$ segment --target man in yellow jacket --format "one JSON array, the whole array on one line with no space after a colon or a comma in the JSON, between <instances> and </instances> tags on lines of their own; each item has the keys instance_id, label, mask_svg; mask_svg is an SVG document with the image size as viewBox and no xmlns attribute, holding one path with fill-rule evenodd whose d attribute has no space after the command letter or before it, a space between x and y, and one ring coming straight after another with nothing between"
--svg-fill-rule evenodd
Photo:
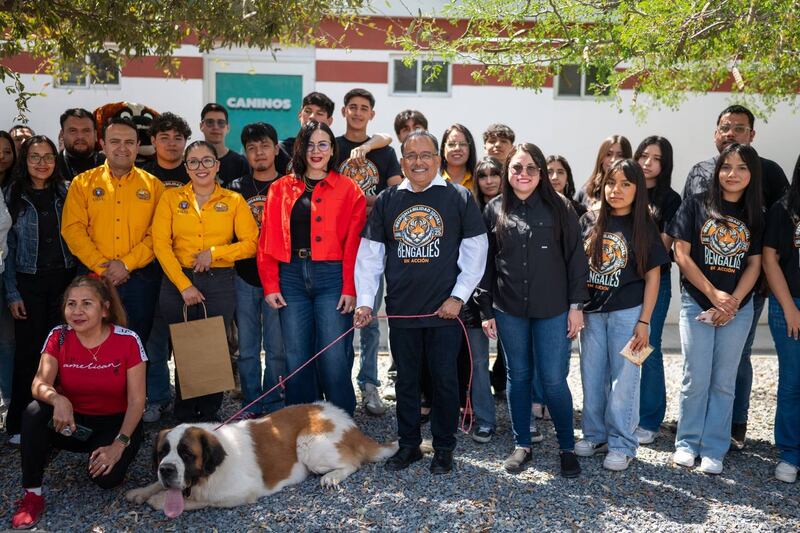
<instances>
[{"instance_id":1,"label":"man in yellow jacket","mask_svg":"<svg viewBox=\"0 0 800 533\"><path fill-rule=\"evenodd\" d=\"M108 159L103 165L80 174L72 181L63 210L62 234L71 251L81 262L87 271L92 271L111 280L118 290L128 316L128 327L138 334L143 343L147 342L161 279L161 271L154 259L151 230L152 218L164 187L157 178L134 166L139 143L136 127L130 119L114 117L105 125L101 145Z\"/></svg>"}]
</instances>

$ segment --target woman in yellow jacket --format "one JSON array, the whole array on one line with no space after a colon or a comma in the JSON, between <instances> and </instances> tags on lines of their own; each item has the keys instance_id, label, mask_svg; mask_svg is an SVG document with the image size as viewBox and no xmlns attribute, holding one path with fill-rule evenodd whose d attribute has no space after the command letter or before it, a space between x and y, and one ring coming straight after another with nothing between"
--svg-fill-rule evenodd
<instances>
[{"instance_id":1,"label":"woman in yellow jacket","mask_svg":"<svg viewBox=\"0 0 800 533\"><path fill-rule=\"evenodd\" d=\"M255 256L259 229L246 202L240 194L220 187L216 179L220 164L214 146L204 141L195 141L185 149L184 163L191 180L186 186L165 191L156 209L152 229L155 254L165 273L158 302L163 316L169 324L183 322L183 307L188 307L190 320L204 317L203 303L209 317L223 316L226 329L230 328L235 309L235 280L234 261ZM214 421L222 401L222 392L185 400L181 400L180 385L176 376L176 396L174 415L180 422Z\"/></svg>"}]
</instances>

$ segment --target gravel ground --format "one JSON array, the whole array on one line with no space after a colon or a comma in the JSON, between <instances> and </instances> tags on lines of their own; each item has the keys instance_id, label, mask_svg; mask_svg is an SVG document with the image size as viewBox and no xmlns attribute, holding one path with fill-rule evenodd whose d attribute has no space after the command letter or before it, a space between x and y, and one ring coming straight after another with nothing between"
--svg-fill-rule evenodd
<instances>
[{"instance_id":1,"label":"gravel ground","mask_svg":"<svg viewBox=\"0 0 800 533\"><path fill-rule=\"evenodd\" d=\"M387 473L380 464L367 465L347 479L338 491L323 491L316 476L254 504L233 509L211 509L187 512L173 521L147 507L127 503L122 495L125 490L152 482L150 459L152 434L166 423L148 426L148 437L122 489L104 491L97 488L84 476L84 457L62 451L46 472L47 511L39 528L51 531L106 531L199 530L218 531L419 530L425 531L486 530L509 531L532 530L705 531L800 531L800 485L787 485L771 477L778 456L772 443L777 365L774 357L754 357L754 386L751 406L749 439L746 451L728 454L723 475L714 477L670 465L673 437L665 429L653 445L640 448L638 459L623 474L604 471L601 458L581 458L583 476L570 481L559 477L557 447L551 422L540 422L546 439L534 447L533 466L518 476L507 475L500 465L513 446L506 404L498 402L498 434L490 444L481 445L460 433L454 474L434 477L429 474L427 458L400 473ZM13 502L21 495L18 451L0 446L0 528L9 524ZM369 417L358 407L355 420L365 432L379 440L392 440L395 427L393 409L382 418ZM667 420L676 419L682 357L670 355L665 357L669 401ZM570 381L576 407L582 405L578 359L573 356ZM380 357L381 375L385 375L389 357ZM228 400L226 412L235 412L235 405ZM576 436L580 431L579 414L576 409Z\"/></svg>"}]
</instances>

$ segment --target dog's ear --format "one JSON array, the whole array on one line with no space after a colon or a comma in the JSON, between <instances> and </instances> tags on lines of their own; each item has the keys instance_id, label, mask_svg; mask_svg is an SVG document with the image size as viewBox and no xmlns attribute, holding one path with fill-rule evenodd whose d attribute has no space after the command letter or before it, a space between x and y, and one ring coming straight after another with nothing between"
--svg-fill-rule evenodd
<instances>
[{"instance_id":1,"label":"dog's ear","mask_svg":"<svg viewBox=\"0 0 800 533\"><path fill-rule=\"evenodd\" d=\"M159 451L162 446L169 446L169 444L166 440L166 434L171 430L167 429L163 429L156 434L153 441L152 452L152 456L153 472L157 475L158 471L159 461Z\"/></svg>"},{"instance_id":2,"label":"dog's ear","mask_svg":"<svg viewBox=\"0 0 800 533\"><path fill-rule=\"evenodd\" d=\"M203 470L206 475L212 474L221 463L227 455L223 447L216 436L205 430L201 437L201 443L203 454Z\"/></svg>"}]
</instances>

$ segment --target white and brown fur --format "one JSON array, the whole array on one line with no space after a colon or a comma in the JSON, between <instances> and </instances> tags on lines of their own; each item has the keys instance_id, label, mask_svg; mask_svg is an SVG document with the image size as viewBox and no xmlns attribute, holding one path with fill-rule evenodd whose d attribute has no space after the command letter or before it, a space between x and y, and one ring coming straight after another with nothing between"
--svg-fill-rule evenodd
<instances>
[{"instance_id":1,"label":"white and brown fur","mask_svg":"<svg viewBox=\"0 0 800 533\"><path fill-rule=\"evenodd\" d=\"M320 482L323 487L335 487L366 462L376 462L392 456L398 449L397 442L381 445L361 432L347 413L329 403L319 402L312 404L290 406L263 418L229 424L214 431L215 424L183 424L169 430L162 430L156 438L154 454L159 480L148 486L128 491L126 497L130 502L149 503L154 509L163 510L167 488L180 488L184 494L185 510L207 507L231 507L254 502L261 497L273 494L286 486L301 483L310 472L322 475Z\"/></svg>"}]
</instances>

